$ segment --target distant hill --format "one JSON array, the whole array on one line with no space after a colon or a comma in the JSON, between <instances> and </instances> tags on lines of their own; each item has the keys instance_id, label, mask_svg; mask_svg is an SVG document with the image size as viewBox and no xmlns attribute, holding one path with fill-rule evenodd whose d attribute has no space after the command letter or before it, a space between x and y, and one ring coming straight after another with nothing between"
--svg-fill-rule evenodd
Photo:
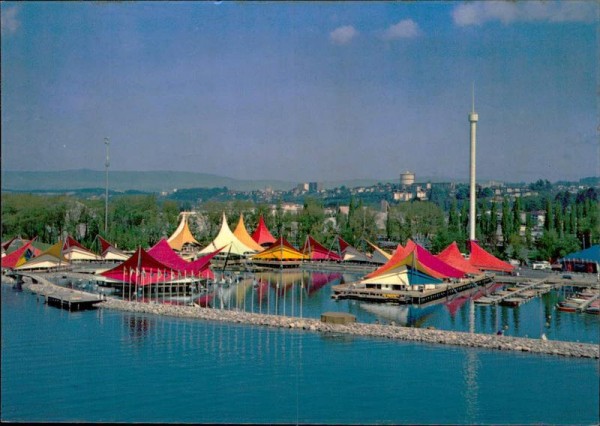
<instances>
[{"instance_id":1,"label":"distant hill","mask_svg":"<svg viewBox=\"0 0 600 426\"><path fill-rule=\"evenodd\" d=\"M164 171L111 171L109 173L109 187L111 191L123 192L128 191L161 192L165 191L170 192L176 189L203 188L219 188L226 187L231 190L245 191L258 190L263 190L267 187L277 190L290 190L300 183L275 180L242 180L221 176L203 173ZM57 191L77 190L91 188L105 188L105 172L96 170L84 169L53 171L2 171L2 191ZM320 181L325 189L330 189L343 186L350 188L362 186L369 186L379 183L397 183L399 179L352 179L333 181Z\"/></svg>"},{"instance_id":2,"label":"distant hill","mask_svg":"<svg viewBox=\"0 0 600 426\"><path fill-rule=\"evenodd\" d=\"M259 190L270 187L276 190L291 190L297 183L272 180L239 180L226 177L202 173L163 171L109 171L109 189L115 191L123 191L133 190L151 192L173 191L174 189L227 187L228 189L242 191ZM52 190L64 190L88 188L105 188L105 172L86 169L54 171L2 171L2 190L21 191Z\"/></svg>"}]
</instances>

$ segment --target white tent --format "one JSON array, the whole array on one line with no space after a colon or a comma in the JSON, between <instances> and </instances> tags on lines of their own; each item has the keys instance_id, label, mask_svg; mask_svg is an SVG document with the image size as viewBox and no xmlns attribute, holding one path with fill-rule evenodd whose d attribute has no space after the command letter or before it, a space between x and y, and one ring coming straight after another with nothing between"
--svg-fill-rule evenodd
<instances>
[{"instance_id":1,"label":"white tent","mask_svg":"<svg viewBox=\"0 0 600 426\"><path fill-rule=\"evenodd\" d=\"M209 245L199 252L200 255L209 254L219 249L224 248L222 253L228 253L240 256L244 256L247 254L251 254L257 252L252 248L247 246L238 239L229 228L225 214L224 212L221 228L218 234L215 238Z\"/></svg>"}]
</instances>

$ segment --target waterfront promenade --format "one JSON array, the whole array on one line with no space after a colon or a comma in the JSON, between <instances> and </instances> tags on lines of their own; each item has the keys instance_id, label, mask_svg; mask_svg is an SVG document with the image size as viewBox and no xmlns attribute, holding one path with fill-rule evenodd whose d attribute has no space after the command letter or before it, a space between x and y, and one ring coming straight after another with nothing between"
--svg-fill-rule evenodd
<instances>
[{"instance_id":1,"label":"waterfront promenade","mask_svg":"<svg viewBox=\"0 0 600 426\"><path fill-rule=\"evenodd\" d=\"M144 314L161 315L211 321L227 322L257 326L304 330L308 332L351 335L405 341L479 348L493 350L522 352L581 358L600 359L600 349L597 345L581 343L503 336L407 327L388 325L356 323L350 324L336 324L324 323L320 320L276 315L270 315L231 310L210 309L197 306L181 306L124 301L110 298L96 305L102 309L112 309ZM38 279L37 283L25 282L23 288L34 293L44 295L57 290L56 285L45 279Z\"/></svg>"}]
</instances>

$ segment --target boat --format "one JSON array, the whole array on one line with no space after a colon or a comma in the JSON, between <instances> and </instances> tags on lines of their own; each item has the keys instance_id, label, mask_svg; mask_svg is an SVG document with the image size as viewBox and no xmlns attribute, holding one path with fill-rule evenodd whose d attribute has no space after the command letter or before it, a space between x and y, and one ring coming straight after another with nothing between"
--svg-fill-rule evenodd
<instances>
[{"instance_id":1,"label":"boat","mask_svg":"<svg viewBox=\"0 0 600 426\"><path fill-rule=\"evenodd\" d=\"M567 312L576 312L577 309L578 308L570 305L562 305L558 304L556 308L560 311Z\"/></svg>"},{"instance_id":2,"label":"boat","mask_svg":"<svg viewBox=\"0 0 600 426\"><path fill-rule=\"evenodd\" d=\"M600 315L600 300L596 300L590 304L585 310L584 312L588 314L596 315Z\"/></svg>"}]
</instances>

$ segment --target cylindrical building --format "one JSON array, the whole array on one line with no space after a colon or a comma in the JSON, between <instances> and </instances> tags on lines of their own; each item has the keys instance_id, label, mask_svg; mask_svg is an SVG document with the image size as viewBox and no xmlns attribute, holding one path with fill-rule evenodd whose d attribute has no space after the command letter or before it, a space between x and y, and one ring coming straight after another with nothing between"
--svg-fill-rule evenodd
<instances>
[{"instance_id":1,"label":"cylindrical building","mask_svg":"<svg viewBox=\"0 0 600 426\"><path fill-rule=\"evenodd\" d=\"M401 173L400 178L401 185L408 186L414 184L415 180L415 174L411 172L407 171L403 173Z\"/></svg>"}]
</instances>

